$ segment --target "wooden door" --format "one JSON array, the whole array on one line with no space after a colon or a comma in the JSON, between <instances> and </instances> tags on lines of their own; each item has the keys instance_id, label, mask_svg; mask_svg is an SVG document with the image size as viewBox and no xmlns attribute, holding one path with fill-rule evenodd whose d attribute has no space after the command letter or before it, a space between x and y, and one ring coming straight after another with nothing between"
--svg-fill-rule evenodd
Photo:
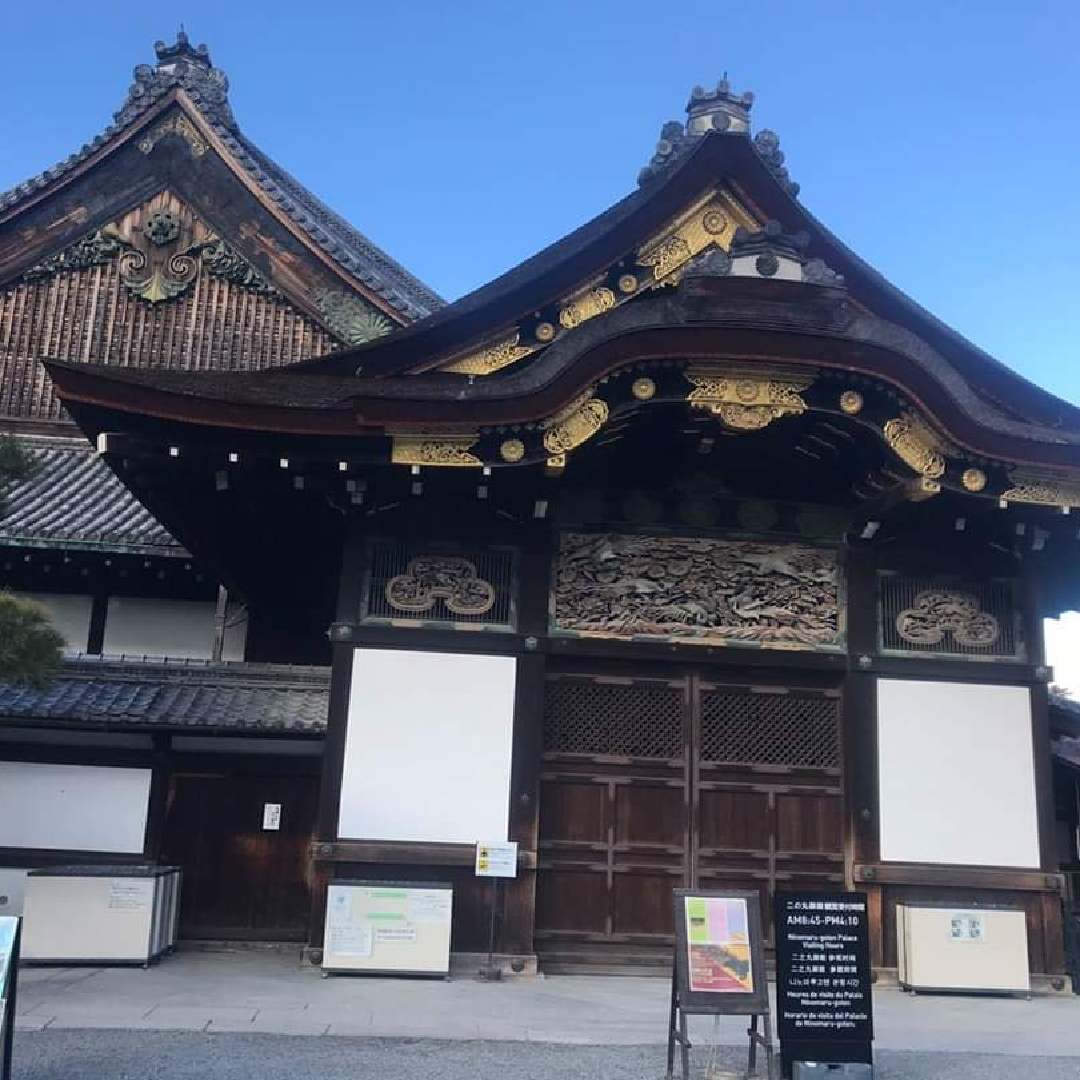
<instances>
[{"instance_id":1,"label":"wooden door","mask_svg":"<svg viewBox=\"0 0 1080 1080\"><path fill-rule=\"evenodd\" d=\"M689 706L687 681L567 675L550 678L546 686L544 747L540 811L540 841L536 920L538 939L590 942L656 943L670 941L671 891L688 882L688 766Z\"/></svg>"},{"instance_id":2,"label":"wooden door","mask_svg":"<svg viewBox=\"0 0 1080 1080\"><path fill-rule=\"evenodd\" d=\"M184 867L180 929L182 937L221 940L305 940L311 906L309 851L314 832L319 783L317 775L175 774L172 778L162 846L163 861ZM262 828L266 803L281 806L280 829L272 830Z\"/></svg>"},{"instance_id":3,"label":"wooden door","mask_svg":"<svg viewBox=\"0 0 1080 1080\"><path fill-rule=\"evenodd\" d=\"M767 943L772 946L771 898L777 888L843 888L842 773L839 692L719 684L697 677L693 680L692 879L697 887L714 889L727 887L759 891Z\"/></svg>"},{"instance_id":4,"label":"wooden door","mask_svg":"<svg viewBox=\"0 0 1080 1080\"><path fill-rule=\"evenodd\" d=\"M771 895L777 887L837 887L843 883L842 796L838 692L726 685L692 674L673 680L573 675L553 675L546 684L536 921L538 941L647 945L671 943L671 890L683 886L758 890L769 940Z\"/></svg>"}]
</instances>

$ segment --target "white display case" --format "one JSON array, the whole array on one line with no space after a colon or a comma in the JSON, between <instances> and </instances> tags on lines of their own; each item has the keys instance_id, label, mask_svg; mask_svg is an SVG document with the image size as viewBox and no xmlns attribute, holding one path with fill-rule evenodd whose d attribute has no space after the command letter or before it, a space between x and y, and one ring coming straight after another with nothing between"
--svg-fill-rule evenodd
<instances>
[{"instance_id":1,"label":"white display case","mask_svg":"<svg viewBox=\"0 0 1080 1080\"><path fill-rule=\"evenodd\" d=\"M27 875L24 908L22 959L26 963L49 964L124 964L147 965L175 947L181 873L179 868L144 865L82 865L33 870Z\"/></svg>"},{"instance_id":2,"label":"white display case","mask_svg":"<svg viewBox=\"0 0 1080 1080\"><path fill-rule=\"evenodd\" d=\"M991 906L957 907L953 905L923 903L897 906L898 979L903 988L918 991L958 991L1030 994L1026 917L1023 910Z\"/></svg>"}]
</instances>

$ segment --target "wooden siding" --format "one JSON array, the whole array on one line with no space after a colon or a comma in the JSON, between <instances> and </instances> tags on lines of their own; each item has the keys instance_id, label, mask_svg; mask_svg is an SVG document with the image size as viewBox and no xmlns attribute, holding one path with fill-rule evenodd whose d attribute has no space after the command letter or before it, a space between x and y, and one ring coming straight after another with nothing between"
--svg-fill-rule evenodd
<instances>
[{"instance_id":1,"label":"wooden siding","mask_svg":"<svg viewBox=\"0 0 1080 1080\"><path fill-rule=\"evenodd\" d=\"M320 324L279 295L266 295L214 276L202 265L195 281L178 297L152 304L134 295L122 284L116 258L109 262L56 274L41 281L15 281L0 289L0 416L49 423L67 419L39 362L41 358L134 367L197 370L256 370L299 361L330 352L338 343ZM204 239L210 232L181 202L166 193L124 216L114 227L126 236L139 227L141 216L160 206L177 211L194 240Z\"/></svg>"}]
</instances>

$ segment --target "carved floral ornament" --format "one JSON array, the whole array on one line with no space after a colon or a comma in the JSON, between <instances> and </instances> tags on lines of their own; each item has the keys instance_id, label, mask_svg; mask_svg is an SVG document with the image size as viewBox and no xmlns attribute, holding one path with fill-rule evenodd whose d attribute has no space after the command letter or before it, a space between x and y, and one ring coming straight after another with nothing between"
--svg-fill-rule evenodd
<instances>
[{"instance_id":1,"label":"carved floral ornament","mask_svg":"<svg viewBox=\"0 0 1080 1080\"><path fill-rule=\"evenodd\" d=\"M391 608L411 614L430 612L440 599L450 613L458 615L481 615L491 610L496 600L496 590L490 583L479 576L476 565L466 558L451 556L423 556L409 560L405 573L391 578L385 586L385 597Z\"/></svg>"},{"instance_id":2,"label":"carved floral ornament","mask_svg":"<svg viewBox=\"0 0 1080 1080\"><path fill-rule=\"evenodd\" d=\"M915 596L912 606L899 612L895 621L897 632L902 640L918 645L939 645L950 635L957 645L967 647L990 647L998 641L1000 634L998 619L981 610L978 600L967 594L946 590L926 590Z\"/></svg>"},{"instance_id":3,"label":"carved floral ornament","mask_svg":"<svg viewBox=\"0 0 1080 1080\"><path fill-rule=\"evenodd\" d=\"M779 418L805 413L807 406L801 395L814 382L814 376L766 369L733 369L721 370L705 367L691 367L686 374L693 387L687 399L691 406L705 408L729 427L741 431L760 430Z\"/></svg>"},{"instance_id":4,"label":"carved floral ornament","mask_svg":"<svg viewBox=\"0 0 1080 1080\"><path fill-rule=\"evenodd\" d=\"M185 293L203 270L215 277L238 285L250 291L270 296L276 295L276 290L245 259L220 237L210 234L198 241L185 243L187 235L180 215L168 207L157 207L146 214L141 224L125 232L112 225L86 235L57 254L37 264L24 273L23 280L30 282L47 280L59 274L116 262L121 282L131 293L153 305Z\"/></svg>"},{"instance_id":5,"label":"carved floral ornament","mask_svg":"<svg viewBox=\"0 0 1080 1080\"><path fill-rule=\"evenodd\" d=\"M712 643L723 642L772 647L836 648L842 644L840 572L835 551L798 544L770 544L702 538L649 535L563 533L557 562L553 617L556 632L609 637L656 637Z\"/></svg>"}]
</instances>

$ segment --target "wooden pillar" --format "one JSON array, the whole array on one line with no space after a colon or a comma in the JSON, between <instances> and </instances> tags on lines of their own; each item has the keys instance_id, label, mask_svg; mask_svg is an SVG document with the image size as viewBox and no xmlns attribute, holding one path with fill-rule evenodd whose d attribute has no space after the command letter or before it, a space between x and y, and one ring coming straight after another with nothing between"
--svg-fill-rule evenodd
<instances>
[{"instance_id":1,"label":"wooden pillar","mask_svg":"<svg viewBox=\"0 0 1080 1080\"><path fill-rule=\"evenodd\" d=\"M354 651L351 634L332 631L332 664L326 735L324 745L314 848L311 867L312 905L308 937L309 949L321 950L328 887L331 876L331 864L318 860L319 845L336 841L337 834ZM344 538L337 599L335 609L337 625L356 621L359 613L360 590L362 585L364 541L358 521L349 524Z\"/></svg>"},{"instance_id":2,"label":"wooden pillar","mask_svg":"<svg viewBox=\"0 0 1080 1080\"><path fill-rule=\"evenodd\" d=\"M546 662L542 647L547 632L551 547L551 532L545 525L538 525L527 533L521 554L518 631L524 638L525 652L518 659L511 772L511 805L509 811L509 837L519 843L519 876L507 889L505 922L499 947L501 952L513 954L533 954L534 944L540 801L540 790Z\"/></svg>"}]
</instances>

